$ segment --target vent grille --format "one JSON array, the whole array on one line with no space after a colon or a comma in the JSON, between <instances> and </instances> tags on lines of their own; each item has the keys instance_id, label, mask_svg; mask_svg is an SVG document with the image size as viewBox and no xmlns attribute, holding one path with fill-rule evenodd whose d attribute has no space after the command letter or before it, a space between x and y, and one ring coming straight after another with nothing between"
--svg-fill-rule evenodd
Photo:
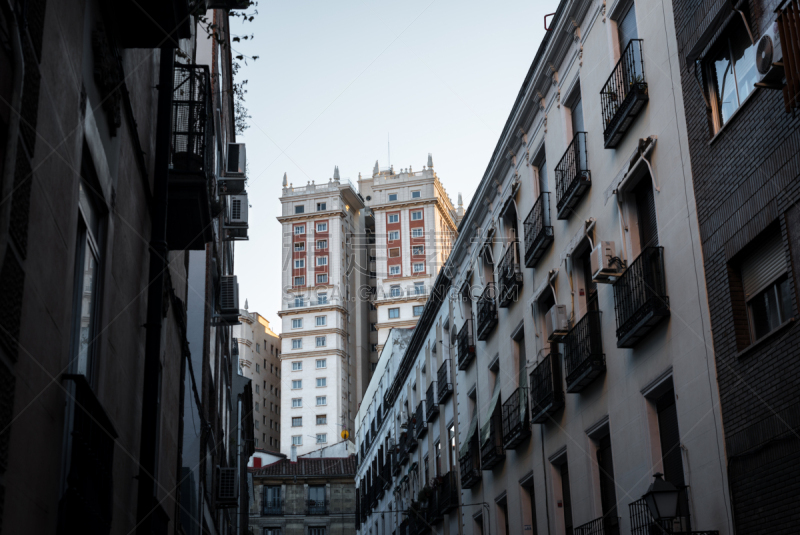
<instances>
[{"instance_id":1,"label":"vent grille","mask_svg":"<svg viewBox=\"0 0 800 535\"><path fill-rule=\"evenodd\" d=\"M236 468L227 468L219 467L218 496L220 500L228 501L229 500L236 500Z\"/></svg>"},{"instance_id":2,"label":"vent grille","mask_svg":"<svg viewBox=\"0 0 800 535\"><path fill-rule=\"evenodd\" d=\"M241 220L241 203L242 203L241 199L233 199L232 204L231 214L233 220Z\"/></svg>"}]
</instances>

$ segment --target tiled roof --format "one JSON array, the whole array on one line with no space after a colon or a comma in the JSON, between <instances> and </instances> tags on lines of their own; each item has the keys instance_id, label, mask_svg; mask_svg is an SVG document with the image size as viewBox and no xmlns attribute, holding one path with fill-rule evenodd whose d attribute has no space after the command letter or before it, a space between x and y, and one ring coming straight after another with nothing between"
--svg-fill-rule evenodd
<instances>
[{"instance_id":1,"label":"tiled roof","mask_svg":"<svg viewBox=\"0 0 800 535\"><path fill-rule=\"evenodd\" d=\"M298 458L297 462L292 462L287 459L282 459L271 464L258 468L248 468L254 477L265 476L355 476L357 467L355 454L345 458Z\"/></svg>"}]
</instances>

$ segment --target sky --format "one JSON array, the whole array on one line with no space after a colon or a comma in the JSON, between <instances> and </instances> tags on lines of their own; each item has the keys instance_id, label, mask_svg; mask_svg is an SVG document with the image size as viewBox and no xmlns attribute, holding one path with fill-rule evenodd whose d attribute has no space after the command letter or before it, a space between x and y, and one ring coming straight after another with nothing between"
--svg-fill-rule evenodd
<instances>
[{"instance_id":1,"label":"sky","mask_svg":"<svg viewBox=\"0 0 800 535\"><path fill-rule=\"evenodd\" d=\"M466 208L479 183L544 33L543 16L556 10L557 0L475 2L463 0L346 1L330 2L311 0L272 2L258 0L257 15L251 23L232 22L233 35L254 35L253 39L233 43L234 55L259 56L241 67L237 80L247 79L246 106L250 115L249 128L236 140L247 145L249 212L249 241L235 243L235 272L238 276L241 307L247 298L249 309L267 317L274 331L280 333L281 281L281 226L278 221L283 173L294 186L327 182L338 165L342 179L356 181L359 173L371 174L376 158L382 167L421 169L432 152L435 171L455 204L460 191Z\"/></svg>"}]
</instances>

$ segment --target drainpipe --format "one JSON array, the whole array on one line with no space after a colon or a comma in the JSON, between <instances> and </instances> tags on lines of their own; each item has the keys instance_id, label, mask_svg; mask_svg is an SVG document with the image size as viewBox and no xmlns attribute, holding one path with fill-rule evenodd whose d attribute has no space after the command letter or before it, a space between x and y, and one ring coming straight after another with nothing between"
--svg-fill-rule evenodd
<instances>
[{"instance_id":1,"label":"drainpipe","mask_svg":"<svg viewBox=\"0 0 800 535\"><path fill-rule=\"evenodd\" d=\"M158 91L156 142L150 248L144 368L142 395L138 485L137 508L137 534L148 535L152 534L152 512L157 505L155 495L155 470L158 451L158 406L163 308L163 292L168 249L166 239L169 162L169 142L171 127L173 92L174 48L166 46L161 48Z\"/></svg>"}]
</instances>

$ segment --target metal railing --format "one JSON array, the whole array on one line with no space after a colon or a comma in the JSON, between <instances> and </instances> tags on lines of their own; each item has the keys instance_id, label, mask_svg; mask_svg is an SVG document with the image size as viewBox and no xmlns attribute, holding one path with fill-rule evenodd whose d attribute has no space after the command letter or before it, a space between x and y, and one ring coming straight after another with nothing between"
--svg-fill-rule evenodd
<instances>
[{"instance_id":1,"label":"metal railing","mask_svg":"<svg viewBox=\"0 0 800 535\"><path fill-rule=\"evenodd\" d=\"M613 285L615 302L617 347L632 347L663 318L669 316L669 300L666 290L663 254L663 247L646 247Z\"/></svg>"},{"instance_id":2,"label":"metal railing","mask_svg":"<svg viewBox=\"0 0 800 535\"><path fill-rule=\"evenodd\" d=\"M466 370L467 366L475 358L475 343L474 339L472 319L467 319L462 326L457 335L458 359L458 370Z\"/></svg>"},{"instance_id":3,"label":"metal railing","mask_svg":"<svg viewBox=\"0 0 800 535\"><path fill-rule=\"evenodd\" d=\"M174 87L172 111L172 121L169 168L172 173L181 174L200 174L210 179L213 173L214 149L213 137L214 133L212 96L208 66L176 64L174 72Z\"/></svg>"},{"instance_id":4,"label":"metal railing","mask_svg":"<svg viewBox=\"0 0 800 535\"><path fill-rule=\"evenodd\" d=\"M576 132L568 147L555 169L557 213L558 219L567 219L574 206L578 203L591 184L591 176L588 166L586 132Z\"/></svg>"},{"instance_id":5,"label":"metal railing","mask_svg":"<svg viewBox=\"0 0 800 535\"><path fill-rule=\"evenodd\" d=\"M569 332L563 339L565 363L567 391L571 393L580 392L598 375L605 370L605 357L603 352L601 331L602 327L602 311L588 311L584 316Z\"/></svg>"},{"instance_id":6,"label":"metal railing","mask_svg":"<svg viewBox=\"0 0 800 535\"><path fill-rule=\"evenodd\" d=\"M440 404L444 403L453 391L453 385L451 379L451 360L448 358L444 358L442 364L439 368L437 375L438 403Z\"/></svg>"},{"instance_id":7,"label":"metal railing","mask_svg":"<svg viewBox=\"0 0 800 535\"><path fill-rule=\"evenodd\" d=\"M398 441L398 465L406 463L409 459L409 452L407 440L408 440L408 434L404 432L400 435L400 439Z\"/></svg>"},{"instance_id":8,"label":"metal railing","mask_svg":"<svg viewBox=\"0 0 800 535\"><path fill-rule=\"evenodd\" d=\"M262 516L279 515L283 515L283 501L279 498L272 499L264 499L262 503Z\"/></svg>"},{"instance_id":9,"label":"metal railing","mask_svg":"<svg viewBox=\"0 0 800 535\"><path fill-rule=\"evenodd\" d=\"M314 300L292 301L287 304L286 308L290 309L293 308L309 307L318 306L337 306L340 304L338 299L317 299L319 300Z\"/></svg>"},{"instance_id":10,"label":"metal railing","mask_svg":"<svg viewBox=\"0 0 800 535\"><path fill-rule=\"evenodd\" d=\"M605 148L613 148L617 146L634 119L648 99L648 88L644 73L642 44L644 40L638 39L630 40L600 93L604 133Z\"/></svg>"},{"instance_id":11,"label":"metal railing","mask_svg":"<svg viewBox=\"0 0 800 535\"><path fill-rule=\"evenodd\" d=\"M481 453L481 466L483 470L489 470L502 461L505 457L505 451L502 444L502 437L498 437L496 419L494 416L490 416L490 426L489 439L486 443L482 444L480 449Z\"/></svg>"},{"instance_id":12,"label":"metal railing","mask_svg":"<svg viewBox=\"0 0 800 535\"><path fill-rule=\"evenodd\" d=\"M328 500L310 500L306 500L306 513L309 515L325 515L328 513L329 505Z\"/></svg>"},{"instance_id":13,"label":"metal railing","mask_svg":"<svg viewBox=\"0 0 800 535\"><path fill-rule=\"evenodd\" d=\"M631 528L631 535L718 535L718 530L691 531L691 517L689 509L688 487L682 487L680 491L678 502L677 517L669 520L656 521L652 516L644 498L635 501L629 504L629 509Z\"/></svg>"},{"instance_id":14,"label":"metal railing","mask_svg":"<svg viewBox=\"0 0 800 535\"><path fill-rule=\"evenodd\" d=\"M528 415L528 387L520 387L513 392L502 406L502 410L503 444L505 449L514 449L521 441L530 436L530 421Z\"/></svg>"},{"instance_id":15,"label":"metal railing","mask_svg":"<svg viewBox=\"0 0 800 535\"><path fill-rule=\"evenodd\" d=\"M549 416L564 406L564 394L561 375L560 354L552 351L534 368L530 375L531 412L533 423L543 423L549 420Z\"/></svg>"},{"instance_id":16,"label":"metal railing","mask_svg":"<svg viewBox=\"0 0 800 535\"><path fill-rule=\"evenodd\" d=\"M459 458L461 484L462 488L471 488L478 484L483 476L480 468L479 451L477 436L469 445L467 453Z\"/></svg>"},{"instance_id":17,"label":"metal railing","mask_svg":"<svg viewBox=\"0 0 800 535\"><path fill-rule=\"evenodd\" d=\"M381 472L381 476L383 480L383 488L387 489L391 487L392 479L392 466L393 454L387 451L385 455L385 461Z\"/></svg>"},{"instance_id":18,"label":"metal railing","mask_svg":"<svg viewBox=\"0 0 800 535\"><path fill-rule=\"evenodd\" d=\"M496 325L498 320L498 315L496 299L496 290L494 282L488 282L477 302L478 340L486 340L489 336Z\"/></svg>"},{"instance_id":19,"label":"metal railing","mask_svg":"<svg viewBox=\"0 0 800 535\"><path fill-rule=\"evenodd\" d=\"M498 266L499 296L499 301L498 306L503 308L507 307L518 299L519 289L522 285L523 276L520 267L518 241L514 240L509 245Z\"/></svg>"},{"instance_id":20,"label":"metal railing","mask_svg":"<svg viewBox=\"0 0 800 535\"><path fill-rule=\"evenodd\" d=\"M615 517L606 517L604 516L591 521L580 526L574 528L573 533L575 535L620 535L619 522L619 518Z\"/></svg>"},{"instance_id":21,"label":"metal railing","mask_svg":"<svg viewBox=\"0 0 800 535\"><path fill-rule=\"evenodd\" d=\"M549 192L542 192L525 220L523 226L524 230L525 258L525 265L530 268L534 267L544 253L547 247L553 242L554 236L550 216L550 207Z\"/></svg>"},{"instance_id":22,"label":"metal railing","mask_svg":"<svg viewBox=\"0 0 800 535\"><path fill-rule=\"evenodd\" d=\"M436 398L437 390L436 381L431 381L428 387L426 394L426 409L427 413L426 416L427 422L432 422L434 418L439 412L438 404Z\"/></svg>"},{"instance_id":23,"label":"metal railing","mask_svg":"<svg viewBox=\"0 0 800 535\"><path fill-rule=\"evenodd\" d=\"M455 471L451 470L443 476L440 486L437 490L438 498L438 507L440 514L445 514L458 507L459 491Z\"/></svg>"},{"instance_id":24,"label":"metal railing","mask_svg":"<svg viewBox=\"0 0 800 535\"><path fill-rule=\"evenodd\" d=\"M418 405L414 415L415 422L414 433L417 438L421 438L427 431L427 426L425 408L426 400L421 400Z\"/></svg>"}]
</instances>

